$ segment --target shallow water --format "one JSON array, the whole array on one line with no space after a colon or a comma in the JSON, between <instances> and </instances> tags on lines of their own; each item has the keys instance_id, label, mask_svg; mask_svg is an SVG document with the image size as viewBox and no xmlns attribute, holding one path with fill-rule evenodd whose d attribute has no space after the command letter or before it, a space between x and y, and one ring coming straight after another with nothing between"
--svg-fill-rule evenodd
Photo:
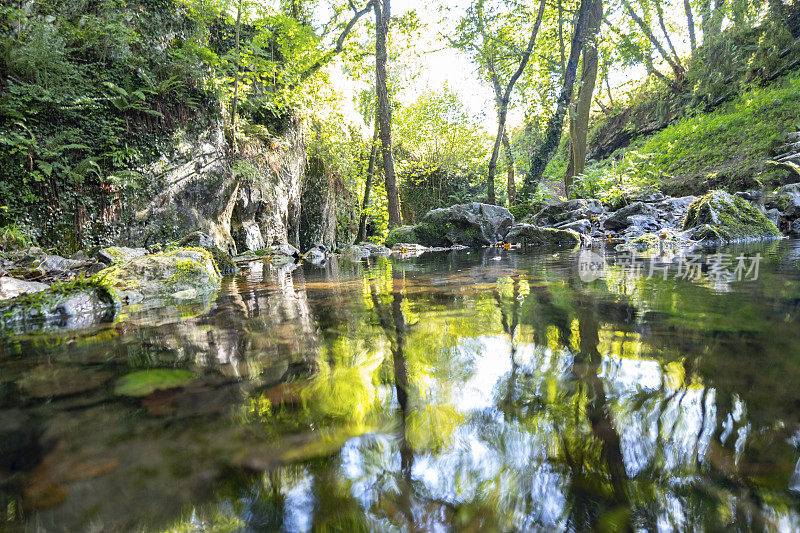
<instances>
[{"instance_id":1,"label":"shallow water","mask_svg":"<svg viewBox=\"0 0 800 533\"><path fill-rule=\"evenodd\" d=\"M535 253L490 249L276 270L261 264L227 281L214 301L153 312L130 310L117 323L84 331L0 339L0 530L800 530L800 241L780 241L748 248L725 249L733 264L730 270L744 279L725 279L711 266L676 280L677 266L650 277L649 262L640 271L627 264L623 254L607 253L609 264L596 281L582 281L576 252ZM130 391L138 378L171 376L171 388ZM754 272L734 272L737 257L761 254L757 281ZM151 368L174 372L141 374Z\"/></svg>"}]
</instances>

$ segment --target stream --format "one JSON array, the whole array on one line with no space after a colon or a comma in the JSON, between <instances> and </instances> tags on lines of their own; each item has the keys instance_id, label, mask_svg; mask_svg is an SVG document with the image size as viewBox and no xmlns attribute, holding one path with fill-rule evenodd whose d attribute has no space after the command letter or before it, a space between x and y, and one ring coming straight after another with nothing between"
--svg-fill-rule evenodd
<instances>
[{"instance_id":1,"label":"stream","mask_svg":"<svg viewBox=\"0 0 800 533\"><path fill-rule=\"evenodd\" d=\"M664 264L608 250L602 270L586 276L578 252L489 249L329 263L325 268L291 264L276 270L262 261L226 280L214 300L148 311L127 308L115 323L77 331L39 333L0 338L0 530L45 531L345 531L714 530L723 529L800 530L800 240L782 240L754 245L728 247Z\"/></svg>"}]
</instances>

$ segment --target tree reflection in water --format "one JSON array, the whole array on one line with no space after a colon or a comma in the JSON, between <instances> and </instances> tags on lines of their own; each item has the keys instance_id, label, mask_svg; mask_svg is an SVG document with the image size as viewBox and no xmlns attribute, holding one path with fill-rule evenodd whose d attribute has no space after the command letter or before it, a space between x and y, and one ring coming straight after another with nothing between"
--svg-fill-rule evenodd
<instances>
[{"instance_id":1,"label":"tree reflection in water","mask_svg":"<svg viewBox=\"0 0 800 533\"><path fill-rule=\"evenodd\" d=\"M239 279L206 315L152 326L140 324L118 342L85 341L87 354L122 345L150 355L136 359L138 365L170 357L202 374L205 388L217 374L236 377L215 416L182 416L182 392L170 400L177 411L152 410L153 398L143 400L151 414L136 419L129 403L106 403L106 413L125 412L109 424L141 425L139 431L114 442L176 442L180 435L214 434L217 453L206 446L163 457L173 471L213 472L215 490L205 496L175 473L170 483L186 489L189 503L169 507L158 518L133 515L118 523L158 529L377 530L636 530L798 529L798 494L789 490L796 477L800 393L793 385L800 376L800 340L797 336L800 285L796 271L786 271L780 258L762 268L762 281L720 293L718 286L659 279L627 278L612 268L604 278L587 285L576 279L570 254L507 255L491 249L480 255L453 254L413 260L397 259L255 274ZM121 457L133 467L106 474L117 483L150 486L150 478L135 468L143 460L132 454ZM85 504L75 499L36 516L64 519L66 505L76 514ZM69 434L61 437L69 450L88 446L84 436ZM58 403L20 406L40 417L48 415ZM120 457L120 447L106 444L105 453ZM96 520L110 520L99 502ZM108 430L87 418L99 435Z\"/></svg>"}]
</instances>

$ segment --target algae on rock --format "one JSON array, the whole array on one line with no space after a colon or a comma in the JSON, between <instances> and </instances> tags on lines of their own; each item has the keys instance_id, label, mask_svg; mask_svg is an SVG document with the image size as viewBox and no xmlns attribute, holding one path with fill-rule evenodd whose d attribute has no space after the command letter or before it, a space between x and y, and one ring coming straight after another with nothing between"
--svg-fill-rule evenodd
<instances>
[{"instance_id":1,"label":"algae on rock","mask_svg":"<svg viewBox=\"0 0 800 533\"><path fill-rule=\"evenodd\" d=\"M717 242L730 242L778 237L781 235L777 227L764 214L741 198L717 189L694 201L689 208L683 223L683 230L694 229L693 235L695 239L702 241Z\"/></svg>"}]
</instances>

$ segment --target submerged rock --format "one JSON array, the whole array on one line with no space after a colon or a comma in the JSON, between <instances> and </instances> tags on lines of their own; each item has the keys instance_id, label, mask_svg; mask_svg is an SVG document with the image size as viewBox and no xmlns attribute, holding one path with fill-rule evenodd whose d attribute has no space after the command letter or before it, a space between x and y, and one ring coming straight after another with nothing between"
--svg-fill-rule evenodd
<instances>
[{"instance_id":1,"label":"submerged rock","mask_svg":"<svg viewBox=\"0 0 800 533\"><path fill-rule=\"evenodd\" d=\"M511 244L532 245L560 245L575 246L581 244L582 240L580 234L570 229L564 229L546 228L529 224L518 224L513 226L506 236L505 241Z\"/></svg>"},{"instance_id":2,"label":"submerged rock","mask_svg":"<svg viewBox=\"0 0 800 533\"><path fill-rule=\"evenodd\" d=\"M138 397L142 397L147 396L157 390L165 390L184 386L192 382L196 377L191 371L176 369L153 369L134 372L121 377L117 382L115 389L115 394L120 395Z\"/></svg>"},{"instance_id":3,"label":"submerged rock","mask_svg":"<svg viewBox=\"0 0 800 533\"><path fill-rule=\"evenodd\" d=\"M732 195L726 192L717 190L709 193L695 201L690 207L685 218L683 225L683 230L694 230L692 234L695 240L714 242L731 242L743 240L773 238L781 235L779 230L764 214L741 198Z\"/></svg>"},{"instance_id":4,"label":"submerged rock","mask_svg":"<svg viewBox=\"0 0 800 533\"><path fill-rule=\"evenodd\" d=\"M398 243L414 243L426 246L445 247L460 245L471 247L482 247L502 240L514 222L514 218L510 211L504 207L474 202L469 204L461 204L429 211L415 227L407 226L395 229L387 236L386 245L393 246Z\"/></svg>"},{"instance_id":5,"label":"submerged rock","mask_svg":"<svg viewBox=\"0 0 800 533\"><path fill-rule=\"evenodd\" d=\"M153 299L157 302L164 299L185 299L189 291L194 291L193 297L207 296L217 291L220 287L221 275L217 268L211 252L200 248L185 248L171 252L141 257L127 263L110 267L95 275L98 280L117 291L120 298L124 303L137 303L147 299Z\"/></svg>"},{"instance_id":6,"label":"submerged rock","mask_svg":"<svg viewBox=\"0 0 800 533\"><path fill-rule=\"evenodd\" d=\"M25 294L29 294L45 290L50 287L48 284L37 282L27 281L5 276L0 278L0 300L4 300L16 297Z\"/></svg>"},{"instance_id":7,"label":"submerged rock","mask_svg":"<svg viewBox=\"0 0 800 533\"><path fill-rule=\"evenodd\" d=\"M80 279L69 282L55 283L47 289L0 302L0 330L12 331L16 332L28 330L59 328L74 329L86 327L99 322L114 320L119 303L115 292L100 280L93 278L89 280Z\"/></svg>"}]
</instances>

